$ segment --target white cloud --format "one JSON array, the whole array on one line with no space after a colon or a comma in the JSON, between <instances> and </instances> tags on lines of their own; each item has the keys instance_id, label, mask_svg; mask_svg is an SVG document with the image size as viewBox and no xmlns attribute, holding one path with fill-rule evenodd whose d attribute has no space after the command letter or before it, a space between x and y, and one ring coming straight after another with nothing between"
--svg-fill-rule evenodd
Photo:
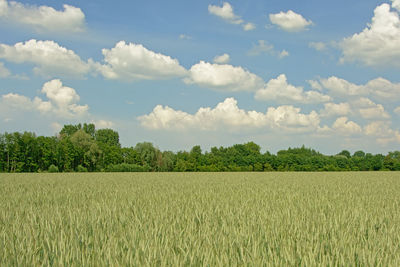
<instances>
[{"instance_id":1,"label":"white cloud","mask_svg":"<svg viewBox=\"0 0 400 267\"><path fill-rule=\"evenodd\" d=\"M398 114L399 116L400 114L400 106L394 109L394 113Z\"/></svg>"},{"instance_id":2,"label":"white cloud","mask_svg":"<svg viewBox=\"0 0 400 267\"><path fill-rule=\"evenodd\" d=\"M186 69L179 64L178 60L162 54L151 51L146 48L141 44L127 43L120 41L111 49L103 49L102 51L106 65L102 65L98 63L96 65L97 70L107 79L118 79L131 81L136 80L149 80L164 79L183 76L187 73Z\"/></svg>"},{"instance_id":3,"label":"white cloud","mask_svg":"<svg viewBox=\"0 0 400 267\"><path fill-rule=\"evenodd\" d=\"M333 93L337 95L354 96L363 95L367 94L367 90L361 86L352 83L340 78L333 76L332 76L327 79L321 79L320 82L323 88L327 89Z\"/></svg>"},{"instance_id":4,"label":"white cloud","mask_svg":"<svg viewBox=\"0 0 400 267\"><path fill-rule=\"evenodd\" d=\"M375 137L378 143L385 144L392 142L396 142L400 143L400 132L396 130L391 129L390 125L391 123L387 121L375 121L370 123L364 127L364 132L367 136L371 136Z\"/></svg>"},{"instance_id":5,"label":"white cloud","mask_svg":"<svg viewBox=\"0 0 400 267\"><path fill-rule=\"evenodd\" d=\"M3 105L7 105L8 107L17 109L28 110L32 109L35 107L33 101L27 97L17 94L12 93L8 93L10 94L2 95L2 103Z\"/></svg>"},{"instance_id":6,"label":"white cloud","mask_svg":"<svg viewBox=\"0 0 400 267\"><path fill-rule=\"evenodd\" d=\"M239 91L254 91L260 88L263 84L263 80L256 75L246 70L241 67L235 67L230 65L213 64L201 61L197 64L193 65L189 71L189 77L184 79L184 82L188 84L196 84L200 86L212 89L223 91L228 91L232 92Z\"/></svg>"},{"instance_id":7,"label":"white cloud","mask_svg":"<svg viewBox=\"0 0 400 267\"><path fill-rule=\"evenodd\" d=\"M381 104L377 104L370 100L370 99L364 97L352 102L352 106L353 105L358 108L358 111L363 118L366 119L386 119L390 118L390 116L384 109L384 108Z\"/></svg>"},{"instance_id":8,"label":"white cloud","mask_svg":"<svg viewBox=\"0 0 400 267\"><path fill-rule=\"evenodd\" d=\"M352 135L361 133L362 131L361 127L356 123L352 121L349 121L347 117L340 117L333 123L332 128L333 129L337 131L339 133L343 135Z\"/></svg>"},{"instance_id":9,"label":"white cloud","mask_svg":"<svg viewBox=\"0 0 400 267\"><path fill-rule=\"evenodd\" d=\"M101 129L112 128L114 125L115 124L111 121L101 119L99 120L92 120L91 123L95 124L96 128L97 129Z\"/></svg>"},{"instance_id":10,"label":"white cloud","mask_svg":"<svg viewBox=\"0 0 400 267\"><path fill-rule=\"evenodd\" d=\"M363 118L368 119L380 119L378 118L385 119L390 118L390 115L385 111L383 106L381 104L377 104L376 107L364 108L359 110L360 113Z\"/></svg>"},{"instance_id":11,"label":"white cloud","mask_svg":"<svg viewBox=\"0 0 400 267\"><path fill-rule=\"evenodd\" d=\"M309 47L314 49L318 51L322 51L326 49L326 44L322 42L310 42L309 45Z\"/></svg>"},{"instance_id":12,"label":"white cloud","mask_svg":"<svg viewBox=\"0 0 400 267\"><path fill-rule=\"evenodd\" d=\"M288 52L285 50L279 51L275 50L274 46L266 41L264 40L259 40L257 44L252 47L248 52L247 54L250 56L257 56L261 54L268 54L272 55L277 56L280 58L282 58L288 56L289 56L289 52Z\"/></svg>"},{"instance_id":13,"label":"white cloud","mask_svg":"<svg viewBox=\"0 0 400 267\"><path fill-rule=\"evenodd\" d=\"M210 14L217 16L221 18L227 22L233 24L242 25L243 30L248 31L254 30L257 26L254 24L249 22L245 22L241 17L235 14L233 8L228 2L224 2L222 6L210 5L208 6L208 10Z\"/></svg>"},{"instance_id":14,"label":"white cloud","mask_svg":"<svg viewBox=\"0 0 400 267\"><path fill-rule=\"evenodd\" d=\"M311 88L315 90L322 91L323 89L322 85L317 81L313 80L308 80L307 82L310 84Z\"/></svg>"},{"instance_id":15,"label":"white cloud","mask_svg":"<svg viewBox=\"0 0 400 267\"><path fill-rule=\"evenodd\" d=\"M63 76L61 77L70 76L81 77L90 71L90 64L82 61L79 56L75 54L72 50L69 50L59 45L53 41L39 41L32 39L24 43L20 42L12 46L4 44L0 44L0 57L10 62L17 63L31 63L35 65L34 70L35 73L46 77Z\"/></svg>"},{"instance_id":16,"label":"white cloud","mask_svg":"<svg viewBox=\"0 0 400 267\"><path fill-rule=\"evenodd\" d=\"M395 101L400 99L400 83L393 83L385 79L380 77L369 81L364 85L358 85L337 77L333 76L326 79L320 79L320 81L308 81L314 88L323 88L327 89L332 93L336 95L345 96L362 96L371 95L378 99L386 101Z\"/></svg>"},{"instance_id":17,"label":"white cloud","mask_svg":"<svg viewBox=\"0 0 400 267\"><path fill-rule=\"evenodd\" d=\"M58 11L51 7L47 6L39 6L27 5L17 2L4 0L0 0L0 18L6 19L9 22L30 26L39 31L47 31L60 33L67 32L82 32L85 28L85 16L81 9L70 5L63 5L63 11Z\"/></svg>"},{"instance_id":18,"label":"white cloud","mask_svg":"<svg viewBox=\"0 0 400 267\"><path fill-rule=\"evenodd\" d=\"M387 136L393 135L393 131L390 127L390 122L382 121L374 121L365 126L364 129L365 134L370 136L389 137Z\"/></svg>"},{"instance_id":19,"label":"white cloud","mask_svg":"<svg viewBox=\"0 0 400 267\"><path fill-rule=\"evenodd\" d=\"M0 62L0 78L5 78L10 76L11 74L11 72L5 67L3 62Z\"/></svg>"},{"instance_id":20,"label":"white cloud","mask_svg":"<svg viewBox=\"0 0 400 267\"><path fill-rule=\"evenodd\" d=\"M259 40L258 43L259 44L253 45L252 49L248 52L248 55L255 56L259 55L263 53L270 53L274 51L274 47L273 45L268 43L267 41L263 40Z\"/></svg>"},{"instance_id":21,"label":"white cloud","mask_svg":"<svg viewBox=\"0 0 400 267\"><path fill-rule=\"evenodd\" d=\"M308 114L304 114L300 113L300 108L296 108L292 106L280 106L277 108L269 107L266 114L267 119L270 123L272 128L276 128L281 129L287 131L301 132L314 131L319 128L320 119L318 114L314 111L312 111Z\"/></svg>"},{"instance_id":22,"label":"white cloud","mask_svg":"<svg viewBox=\"0 0 400 267\"><path fill-rule=\"evenodd\" d=\"M11 93L2 96L2 105L11 109L27 111L37 111L45 115L66 118L80 117L86 115L89 109L88 105L78 105L80 98L79 96L73 88L63 86L60 80L55 79L44 84L42 88L41 92L45 94L48 100L43 100L39 97L35 97L32 99L22 95Z\"/></svg>"},{"instance_id":23,"label":"white cloud","mask_svg":"<svg viewBox=\"0 0 400 267\"><path fill-rule=\"evenodd\" d=\"M243 25L243 29L246 31L250 31L255 29L256 27L256 25L252 23L247 23Z\"/></svg>"},{"instance_id":24,"label":"white cloud","mask_svg":"<svg viewBox=\"0 0 400 267\"><path fill-rule=\"evenodd\" d=\"M393 83L383 78L379 77L368 82L365 86L369 92L377 98L379 99L386 100L390 100L395 101L400 99L400 83Z\"/></svg>"},{"instance_id":25,"label":"white cloud","mask_svg":"<svg viewBox=\"0 0 400 267\"><path fill-rule=\"evenodd\" d=\"M313 111L309 114L304 114L300 113L300 109L292 106L281 106L277 108L269 107L266 113L254 111L246 111L237 107L237 101L233 98L228 98L223 102L219 103L215 108L201 108L193 115L182 111L178 111L166 106L164 107L160 105L156 106L150 114L137 117L143 127L150 129L157 130L165 129L168 130L206 130L210 131L217 130L235 130L242 131L243 127L257 129L264 127L296 132L303 131L310 131L316 129L319 123L319 118L317 113Z\"/></svg>"},{"instance_id":26,"label":"white cloud","mask_svg":"<svg viewBox=\"0 0 400 267\"><path fill-rule=\"evenodd\" d=\"M235 24L242 24L243 22L243 20L238 16L234 14L233 8L228 2L224 2L222 7L217 6L213 5L209 5L208 8L209 13L219 17L230 23Z\"/></svg>"},{"instance_id":27,"label":"white cloud","mask_svg":"<svg viewBox=\"0 0 400 267\"><path fill-rule=\"evenodd\" d=\"M213 59L213 62L219 64L224 64L229 63L230 59L230 58L229 54L224 53L223 55L217 56Z\"/></svg>"},{"instance_id":28,"label":"white cloud","mask_svg":"<svg viewBox=\"0 0 400 267\"><path fill-rule=\"evenodd\" d=\"M270 14L269 16L271 23L277 25L282 29L289 32L296 32L305 30L308 26L312 24L312 20L307 20L301 15L296 13L291 10L287 11L286 13L282 11L280 13L274 14Z\"/></svg>"},{"instance_id":29,"label":"white cloud","mask_svg":"<svg viewBox=\"0 0 400 267\"><path fill-rule=\"evenodd\" d=\"M278 57L281 58L283 58L289 56L289 52L285 50L283 50L279 53Z\"/></svg>"},{"instance_id":30,"label":"white cloud","mask_svg":"<svg viewBox=\"0 0 400 267\"><path fill-rule=\"evenodd\" d=\"M391 0L392 2L392 6L393 8L398 10L399 12L400 10L400 0Z\"/></svg>"},{"instance_id":31,"label":"white cloud","mask_svg":"<svg viewBox=\"0 0 400 267\"><path fill-rule=\"evenodd\" d=\"M349 103L338 103L340 104L332 103L325 103L324 106L324 110L323 108L320 112L320 115L326 117L340 116L344 116L350 114L351 112L351 108Z\"/></svg>"},{"instance_id":32,"label":"white cloud","mask_svg":"<svg viewBox=\"0 0 400 267\"><path fill-rule=\"evenodd\" d=\"M385 3L375 8L374 12L374 16L371 23L361 32L354 35L343 40L340 45L343 53L341 60L341 62L351 62L358 61L368 66L374 66L378 65L385 66L389 65L393 66L400 67L400 21L399 14L395 11L391 11L389 4ZM398 1L393 1L393 7L398 7Z\"/></svg>"},{"instance_id":33,"label":"white cloud","mask_svg":"<svg viewBox=\"0 0 400 267\"><path fill-rule=\"evenodd\" d=\"M264 88L257 91L254 97L258 100L273 100L282 103L288 103L292 102L303 103L315 103L326 102L331 100L331 96L324 95L319 92L315 91L304 91L302 87L296 87L290 84L288 84L287 79L285 74L280 74L276 79L272 79L267 83L265 84Z\"/></svg>"}]
</instances>

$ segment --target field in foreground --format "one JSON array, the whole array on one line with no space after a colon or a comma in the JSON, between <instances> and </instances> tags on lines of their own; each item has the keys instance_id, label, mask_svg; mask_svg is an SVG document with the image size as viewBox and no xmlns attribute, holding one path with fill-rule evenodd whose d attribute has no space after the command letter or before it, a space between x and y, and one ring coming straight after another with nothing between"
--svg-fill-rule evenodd
<instances>
[{"instance_id":1,"label":"field in foreground","mask_svg":"<svg viewBox=\"0 0 400 267\"><path fill-rule=\"evenodd\" d=\"M193 265L225 266L246 265L283 265L400 266L400 172L358 172L354 173L123 173L61 174L0 174L0 266L16 265L20 266L35 265L96 266L103 265L170 266Z\"/></svg>"}]
</instances>

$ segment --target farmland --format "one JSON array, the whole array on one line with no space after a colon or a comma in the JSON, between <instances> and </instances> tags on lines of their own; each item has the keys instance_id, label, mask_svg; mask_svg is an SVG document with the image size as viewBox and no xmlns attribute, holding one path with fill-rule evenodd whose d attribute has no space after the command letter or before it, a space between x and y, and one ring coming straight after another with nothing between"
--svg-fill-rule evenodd
<instances>
[{"instance_id":1,"label":"farmland","mask_svg":"<svg viewBox=\"0 0 400 267\"><path fill-rule=\"evenodd\" d=\"M191 265L230 266L241 265L285 265L400 266L400 172L282 173L237 173L110 173L0 174L0 266L53 265L77 266L100 265L172 266Z\"/></svg>"}]
</instances>

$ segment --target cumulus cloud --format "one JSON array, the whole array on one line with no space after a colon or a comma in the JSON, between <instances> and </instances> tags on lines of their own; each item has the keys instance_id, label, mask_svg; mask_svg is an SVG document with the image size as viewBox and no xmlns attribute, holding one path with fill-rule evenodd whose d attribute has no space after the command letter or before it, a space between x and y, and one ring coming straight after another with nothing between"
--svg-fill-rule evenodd
<instances>
[{"instance_id":1,"label":"cumulus cloud","mask_svg":"<svg viewBox=\"0 0 400 267\"><path fill-rule=\"evenodd\" d=\"M271 128L275 128L280 129L287 131L304 132L310 131L314 131L319 128L320 119L318 114L314 111L312 111L308 114L304 114L300 113L300 108L284 105L286 106L280 106L277 108L270 107L267 111L266 116L268 121L270 122Z\"/></svg>"},{"instance_id":2,"label":"cumulus cloud","mask_svg":"<svg viewBox=\"0 0 400 267\"><path fill-rule=\"evenodd\" d=\"M350 136L348 135L360 134L362 131L361 127L356 123L352 121L349 121L347 117L340 117L333 123L332 128L333 129L340 134Z\"/></svg>"},{"instance_id":3,"label":"cumulus cloud","mask_svg":"<svg viewBox=\"0 0 400 267\"><path fill-rule=\"evenodd\" d=\"M333 103L325 103L324 106L324 110L323 108L320 112L320 115L324 117L343 116L350 114L352 111L349 103L337 103L339 104Z\"/></svg>"},{"instance_id":4,"label":"cumulus cloud","mask_svg":"<svg viewBox=\"0 0 400 267\"><path fill-rule=\"evenodd\" d=\"M239 24L243 23L243 20L238 16L234 14L233 8L228 2L224 2L222 6L222 7L217 6L213 5L209 5L208 8L209 13L211 14L219 17L230 23L235 24Z\"/></svg>"},{"instance_id":5,"label":"cumulus cloud","mask_svg":"<svg viewBox=\"0 0 400 267\"><path fill-rule=\"evenodd\" d=\"M243 25L243 29L246 31L250 31L255 29L256 27L256 25L252 23L247 23Z\"/></svg>"},{"instance_id":6,"label":"cumulus cloud","mask_svg":"<svg viewBox=\"0 0 400 267\"><path fill-rule=\"evenodd\" d=\"M190 114L183 111L175 110L167 106L157 105L150 114L137 117L143 127L150 129L157 130L165 129L168 130L187 130L191 129L212 131L219 130L224 130L228 129L242 131L244 126L247 129L257 129L265 127L272 129L277 129L296 132L303 131L310 131L317 128L319 123L319 116L314 110L309 114L304 114L300 113L300 109L292 106L281 106L277 108L269 107L266 113L254 111L246 111L238 107L237 102L234 98L228 98L223 102L219 103L215 108L201 108L194 114Z\"/></svg>"},{"instance_id":7,"label":"cumulus cloud","mask_svg":"<svg viewBox=\"0 0 400 267\"><path fill-rule=\"evenodd\" d=\"M374 12L374 16L371 23L362 31L344 39L340 44L343 54L340 62L360 62L368 66L388 66L386 65L400 67L400 20L399 15L396 11L392 11L389 4L385 3L375 8ZM393 7L398 8L398 1L393 1Z\"/></svg>"},{"instance_id":8,"label":"cumulus cloud","mask_svg":"<svg viewBox=\"0 0 400 267\"><path fill-rule=\"evenodd\" d=\"M398 114L399 116L400 114L400 106L394 109L394 113Z\"/></svg>"},{"instance_id":9,"label":"cumulus cloud","mask_svg":"<svg viewBox=\"0 0 400 267\"><path fill-rule=\"evenodd\" d=\"M52 116L54 115L58 117L65 118L81 117L87 114L89 108L88 105L82 105L76 104L79 102L80 98L74 89L69 87L64 86L60 80L56 79L45 83L42 88L41 92L46 95L47 99L46 101L38 97L31 99L22 95L11 93L2 96L2 105L11 109L27 111L37 111L45 115Z\"/></svg>"},{"instance_id":10,"label":"cumulus cloud","mask_svg":"<svg viewBox=\"0 0 400 267\"><path fill-rule=\"evenodd\" d=\"M331 101L331 97L320 93L316 91L304 91L302 87L297 87L292 85L287 82L287 78L285 74L280 74L276 79L272 79L267 83L265 84L264 88L257 91L255 95L255 99L260 100L273 100L282 103L288 103L292 102L301 103L318 103Z\"/></svg>"},{"instance_id":11,"label":"cumulus cloud","mask_svg":"<svg viewBox=\"0 0 400 267\"><path fill-rule=\"evenodd\" d=\"M208 6L208 10L210 14L217 16L221 18L229 23L234 24L238 24L236 25L242 24L243 29L246 31L254 30L256 28L255 24L247 22L247 23L239 16L235 14L233 8L228 2L224 2L222 6L210 5Z\"/></svg>"},{"instance_id":12,"label":"cumulus cloud","mask_svg":"<svg viewBox=\"0 0 400 267\"><path fill-rule=\"evenodd\" d=\"M269 16L270 22L278 26L282 29L288 32L297 32L305 30L308 26L312 24L312 20L307 20L301 15L296 13L291 10L290 10L286 12L281 11L280 13L274 14L270 14Z\"/></svg>"},{"instance_id":13,"label":"cumulus cloud","mask_svg":"<svg viewBox=\"0 0 400 267\"><path fill-rule=\"evenodd\" d=\"M5 67L3 62L0 62L0 78L5 78L10 76L11 74L11 72Z\"/></svg>"},{"instance_id":14,"label":"cumulus cloud","mask_svg":"<svg viewBox=\"0 0 400 267\"><path fill-rule=\"evenodd\" d=\"M289 56L289 52L285 50L282 50L278 55L279 58L283 58Z\"/></svg>"},{"instance_id":15,"label":"cumulus cloud","mask_svg":"<svg viewBox=\"0 0 400 267\"><path fill-rule=\"evenodd\" d=\"M85 16L81 9L70 5L63 5L63 10L58 11L51 7L47 6L41 6L27 5L17 2L4 0L0 0L0 19L4 19L10 22L25 25L32 27L38 31L47 31L60 33L67 32L82 32L85 28Z\"/></svg>"},{"instance_id":16,"label":"cumulus cloud","mask_svg":"<svg viewBox=\"0 0 400 267\"><path fill-rule=\"evenodd\" d=\"M259 40L257 44L252 47L248 52L247 54L250 56L257 56L261 54L267 54L275 56L279 56L277 57L282 58L288 56L289 56L289 52L288 52L285 50L279 51L275 50L274 46L266 41L264 40Z\"/></svg>"},{"instance_id":17,"label":"cumulus cloud","mask_svg":"<svg viewBox=\"0 0 400 267\"><path fill-rule=\"evenodd\" d=\"M97 130L98 129L106 129L106 128L108 129L113 127L114 125L115 124L111 121L101 119L99 120L92 120L91 123L95 124Z\"/></svg>"},{"instance_id":18,"label":"cumulus cloud","mask_svg":"<svg viewBox=\"0 0 400 267\"><path fill-rule=\"evenodd\" d=\"M370 123L364 127L364 133L368 136L372 136L376 138L378 142L382 144L386 144L390 142L399 142L400 144L400 132L391 128L391 123L387 121L375 121Z\"/></svg>"},{"instance_id":19,"label":"cumulus cloud","mask_svg":"<svg viewBox=\"0 0 400 267\"><path fill-rule=\"evenodd\" d=\"M379 99L386 100L391 100L395 101L400 99L400 83L393 83L383 78L379 77L368 82L365 86L368 91L377 98Z\"/></svg>"},{"instance_id":20,"label":"cumulus cloud","mask_svg":"<svg viewBox=\"0 0 400 267\"><path fill-rule=\"evenodd\" d=\"M21 64L22 63L31 63L35 65L33 71L37 74L47 77L61 76L62 77L82 77L90 71L90 64L81 60L79 56L74 53L74 51L66 49L53 41L38 41L33 39L23 43L20 42L13 45L0 44L0 58L4 59L10 62Z\"/></svg>"},{"instance_id":21,"label":"cumulus cloud","mask_svg":"<svg viewBox=\"0 0 400 267\"><path fill-rule=\"evenodd\" d=\"M333 76L332 76L327 79L320 79L320 84L323 88L327 89L333 93L337 95L353 96L356 95L363 95L367 94L367 90L361 86L352 83L340 78Z\"/></svg>"},{"instance_id":22,"label":"cumulus cloud","mask_svg":"<svg viewBox=\"0 0 400 267\"><path fill-rule=\"evenodd\" d=\"M377 104L370 100L370 99L364 97L357 100L352 103L356 108L357 106L359 114L365 119L386 119L390 118L390 115L385 111L383 106L381 104Z\"/></svg>"},{"instance_id":23,"label":"cumulus cloud","mask_svg":"<svg viewBox=\"0 0 400 267\"><path fill-rule=\"evenodd\" d=\"M217 56L213 59L213 62L219 64L224 64L229 63L230 59L230 58L229 54L224 53L223 55Z\"/></svg>"},{"instance_id":24,"label":"cumulus cloud","mask_svg":"<svg viewBox=\"0 0 400 267\"><path fill-rule=\"evenodd\" d=\"M128 43L120 41L111 49L103 49L102 53L104 57L104 65L97 63L96 66L97 70L107 79L117 79L130 81L139 80L151 80L164 79L183 76L187 73L186 69L179 64L178 60L162 54L153 52L140 44Z\"/></svg>"},{"instance_id":25,"label":"cumulus cloud","mask_svg":"<svg viewBox=\"0 0 400 267\"><path fill-rule=\"evenodd\" d=\"M309 47L314 49L318 51L322 51L326 49L326 44L322 42L310 42L309 45Z\"/></svg>"},{"instance_id":26,"label":"cumulus cloud","mask_svg":"<svg viewBox=\"0 0 400 267\"><path fill-rule=\"evenodd\" d=\"M263 84L263 80L256 75L246 70L241 67L235 67L231 65L223 64L213 64L201 61L197 64L193 65L189 71L189 77L185 78L184 82L188 84L196 84L200 86L216 90L233 92L240 91L254 91L260 88Z\"/></svg>"},{"instance_id":27,"label":"cumulus cloud","mask_svg":"<svg viewBox=\"0 0 400 267\"><path fill-rule=\"evenodd\" d=\"M380 100L389 101L396 101L400 99L400 83L393 83L388 80L381 77L368 81L365 85L358 85L337 77L333 76L326 79L321 79L318 81L309 81L313 88L324 88L330 91L332 94L342 96L362 96L371 95L376 98Z\"/></svg>"},{"instance_id":28,"label":"cumulus cloud","mask_svg":"<svg viewBox=\"0 0 400 267\"><path fill-rule=\"evenodd\" d=\"M400 0L391 0L392 2L392 6L393 8L398 10L399 12L400 10Z\"/></svg>"}]
</instances>

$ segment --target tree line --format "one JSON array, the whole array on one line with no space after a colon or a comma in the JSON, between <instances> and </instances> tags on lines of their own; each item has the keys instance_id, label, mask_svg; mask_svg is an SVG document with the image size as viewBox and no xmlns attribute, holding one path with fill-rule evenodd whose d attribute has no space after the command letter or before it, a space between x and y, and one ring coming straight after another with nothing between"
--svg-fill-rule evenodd
<instances>
[{"instance_id":1,"label":"tree line","mask_svg":"<svg viewBox=\"0 0 400 267\"><path fill-rule=\"evenodd\" d=\"M95 129L95 124L65 125L57 136L48 137L44 136L37 136L31 132L21 133L17 132L0 134L0 172L109 172L133 172L137 171L146 172L162 172L175 171L179 172L216 171L371 171L389 170L394 171L400 171L400 151L389 152L387 155L366 153L362 151L356 151L353 155L345 149L336 155L324 155L312 149L303 147L280 150L276 155L269 152L261 153L261 147L253 142L238 144L228 147L212 147L210 151L203 152L200 146L195 146L189 151L161 151L151 143L147 142L138 143L135 147L121 147L118 132L111 129Z\"/></svg>"}]
</instances>

